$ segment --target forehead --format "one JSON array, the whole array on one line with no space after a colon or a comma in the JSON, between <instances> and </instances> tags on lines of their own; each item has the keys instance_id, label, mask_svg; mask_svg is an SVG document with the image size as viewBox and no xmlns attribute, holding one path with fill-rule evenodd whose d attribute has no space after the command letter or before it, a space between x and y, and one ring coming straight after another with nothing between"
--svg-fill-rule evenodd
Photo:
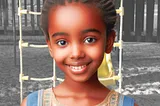
<instances>
[{"instance_id":1,"label":"forehead","mask_svg":"<svg viewBox=\"0 0 160 106\"><path fill-rule=\"evenodd\" d=\"M49 11L48 28L49 28L48 30L53 27L54 27L55 31L57 29L64 29L62 28L68 29L66 28L76 30L76 28L98 28L100 30L105 30L105 24L102 17L100 12L98 8L97 9L94 5L90 5L79 3L69 3L63 6L58 6L54 8L53 8Z\"/></svg>"}]
</instances>

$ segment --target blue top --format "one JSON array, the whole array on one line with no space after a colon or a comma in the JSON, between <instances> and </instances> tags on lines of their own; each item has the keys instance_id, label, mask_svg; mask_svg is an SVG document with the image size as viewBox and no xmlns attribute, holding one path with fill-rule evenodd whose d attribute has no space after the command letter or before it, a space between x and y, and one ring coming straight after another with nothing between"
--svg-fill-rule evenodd
<instances>
[{"instance_id":1,"label":"blue top","mask_svg":"<svg viewBox=\"0 0 160 106\"><path fill-rule=\"evenodd\" d=\"M37 105L38 103L38 91L37 91L35 92L34 92L28 95L27 100L27 106L39 106Z\"/></svg>"},{"instance_id":2,"label":"blue top","mask_svg":"<svg viewBox=\"0 0 160 106\"><path fill-rule=\"evenodd\" d=\"M27 96L27 106L43 106L43 102L42 104L43 98L43 91L45 90L38 90L40 91L36 91L32 93ZM118 100L118 105L116 106L134 106L134 101L135 103L134 99L127 96L126 96L119 94L118 98L119 102ZM62 104L58 104L58 103L59 102L55 101L56 106L64 106ZM53 96L54 98L56 97L54 96ZM55 100L57 99L52 99ZM97 105L100 106L102 105Z\"/></svg>"}]
</instances>

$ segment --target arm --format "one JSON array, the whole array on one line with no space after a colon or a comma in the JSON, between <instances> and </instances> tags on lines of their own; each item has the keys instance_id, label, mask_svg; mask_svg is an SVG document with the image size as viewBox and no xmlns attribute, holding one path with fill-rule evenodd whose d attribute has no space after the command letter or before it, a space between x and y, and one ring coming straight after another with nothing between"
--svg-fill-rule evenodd
<instances>
[{"instance_id":1,"label":"arm","mask_svg":"<svg viewBox=\"0 0 160 106\"><path fill-rule=\"evenodd\" d=\"M26 106L26 103L27 99L25 98L22 102L20 106Z\"/></svg>"},{"instance_id":2,"label":"arm","mask_svg":"<svg viewBox=\"0 0 160 106\"><path fill-rule=\"evenodd\" d=\"M134 105L134 106L138 106L135 102Z\"/></svg>"}]
</instances>

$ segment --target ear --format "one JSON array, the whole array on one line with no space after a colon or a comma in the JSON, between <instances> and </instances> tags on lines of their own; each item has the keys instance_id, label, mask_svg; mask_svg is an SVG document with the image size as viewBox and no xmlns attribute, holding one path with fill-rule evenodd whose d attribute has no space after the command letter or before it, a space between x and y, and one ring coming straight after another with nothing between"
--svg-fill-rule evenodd
<instances>
[{"instance_id":1,"label":"ear","mask_svg":"<svg viewBox=\"0 0 160 106\"><path fill-rule=\"evenodd\" d=\"M105 51L108 55L112 50L115 39L116 35L116 32L113 30L112 30L107 37L106 44L106 49Z\"/></svg>"},{"instance_id":2,"label":"ear","mask_svg":"<svg viewBox=\"0 0 160 106\"><path fill-rule=\"evenodd\" d=\"M49 52L52 58L53 58L52 51L52 47L50 41L51 40L46 40L46 42L48 46Z\"/></svg>"}]
</instances>

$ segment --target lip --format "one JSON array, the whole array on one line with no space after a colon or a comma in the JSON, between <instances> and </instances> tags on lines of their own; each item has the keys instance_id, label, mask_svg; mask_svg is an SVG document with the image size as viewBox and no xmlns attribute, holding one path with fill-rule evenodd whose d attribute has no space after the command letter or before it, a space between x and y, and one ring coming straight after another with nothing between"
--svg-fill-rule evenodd
<instances>
[{"instance_id":1,"label":"lip","mask_svg":"<svg viewBox=\"0 0 160 106\"><path fill-rule=\"evenodd\" d=\"M86 72L87 68L90 63L91 62L87 63L83 64L85 63L81 64L83 63L80 64L79 62L75 62L69 65L67 65L68 68L72 73L77 74L81 74Z\"/></svg>"},{"instance_id":2,"label":"lip","mask_svg":"<svg viewBox=\"0 0 160 106\"><path fill-rule=\"evenodd\" d=\"M86 65L86 66L91 63L91 61L89 62L82 61L79 61L75 62L71 62L65 65L72 66L81 66Z\"/></svg>"},{"instance_id":3,"label":"lip","mask_svg":"<svg viewBox=\"0 0 160 106\"><path fill-rule=\"evenodd\" d=\"M75 66L68 65L69 70L73 73L76 74L81 74L85 72L86 72L87 66L88 65Z\"/></svg>"}]
</instances>

